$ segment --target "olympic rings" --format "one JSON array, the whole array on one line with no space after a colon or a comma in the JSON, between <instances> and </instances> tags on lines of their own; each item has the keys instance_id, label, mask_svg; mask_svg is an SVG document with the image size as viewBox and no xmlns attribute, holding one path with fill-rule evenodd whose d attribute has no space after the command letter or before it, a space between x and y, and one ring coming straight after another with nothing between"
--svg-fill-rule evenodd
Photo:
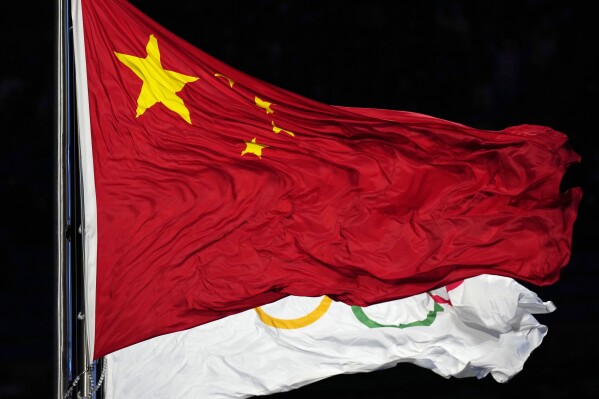
<instances>
[{"instance_id":1,"label":"olympic rings","mask_svg":"<svg viewBox=\"0 0 599 399\"><path fill-rule=\"evenodd\" d=\"M280 329L297 329L305 327L313 323L322 317L328 310L332 302L328 296L324 296L318 306L311 312L304 316L293 319L282 319L271 316L260 307L254 309L257 313L261 321L268 326ZM406 323L401 323L396 325L390 324L382 324L374 320L367 316L362 307L356 306L351 306L351 310L358 321L369 328L381 328L386 327L403 329L418 326L430 326L436 319L438 313L444 311L444 308L439 304L437 299L433 297L434 301L435 299L433 310L429 311L424 319Z\"/></svg>"},{"instance_id":2,"label":"olympic rings","mask_svg":"<svg viewBox=\"0 0 599 399\"><path fill-rule=\"evenodd\" d=\"M272 327L282 329L298 329L310 325L323 316L331 305L332 301L328 296L324 296L320 303L313 311L302 317L291 319L281 319L273 317L268 314L260 307L255 308L256 311L261 321L265 324Z\"/></svg>"}]
</instances>

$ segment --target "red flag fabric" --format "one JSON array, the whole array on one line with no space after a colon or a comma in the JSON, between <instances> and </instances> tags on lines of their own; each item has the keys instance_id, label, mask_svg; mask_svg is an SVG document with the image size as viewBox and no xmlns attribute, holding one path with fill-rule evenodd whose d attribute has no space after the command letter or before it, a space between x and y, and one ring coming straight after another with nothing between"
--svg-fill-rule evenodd
<instances>
[{"instance_id":1,"label":"red flag fabric","mask_svg":"<svg viewBox=\"0 0 599 399\"><path fill-rule=\"evenodd\" d=\"M553 284L569 260L573 225L582 193L578 187L560 194L560 183L568 166L580 160L563 134L545 126L521 125L498 131L486 131L416 113L329 106L265 83L211 57L161 27L124 0L78 0L75 8L78 97L85 208L84 240L88 318L94 358L154 336L188 328L289 296L327 296L348 304L361 306L409 296L479 274L503 275L539 285Z\"/></svg>"}]
</instances>

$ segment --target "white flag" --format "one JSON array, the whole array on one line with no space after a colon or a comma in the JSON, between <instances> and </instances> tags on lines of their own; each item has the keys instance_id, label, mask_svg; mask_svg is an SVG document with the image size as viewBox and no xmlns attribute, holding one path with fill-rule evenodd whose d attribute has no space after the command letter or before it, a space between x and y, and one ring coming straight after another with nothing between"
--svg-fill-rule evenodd
<instances>
[{"instance_id":1,"label":"white flag","mask_svg":"<svg viewBox=\"0 0 599 399\"><path fill-rule=\"evenodd\" d=\"M555 308L551 302L543 302L536 294L509 278L483 275L428 293L362 308L331 301L327 298L288 297L269 305L235 315L188 330L154 338L107 355L106 399L147 398L242 398L291 390L337 374L365 372L392 367L401 361L427 368L444 377L483 377L490 373L498 382L506 382L520 371L532 351L540 345L548 329L531 315L552 312Z\"/></svg>"}]
</instances>

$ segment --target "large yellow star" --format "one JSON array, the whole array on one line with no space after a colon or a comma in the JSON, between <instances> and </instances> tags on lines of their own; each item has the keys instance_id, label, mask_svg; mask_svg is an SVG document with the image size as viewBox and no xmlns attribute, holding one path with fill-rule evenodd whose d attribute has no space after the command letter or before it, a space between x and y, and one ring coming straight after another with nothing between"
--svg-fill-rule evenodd
<instances>
[{"instance_id":1,"label":"large yellow star","mask_svg":"<svg viewBox=\"0 0 599 399\"><path fill-rule=\"evenodd\" d=\"M177 113L186 121L191 125L190 114L183 101L176 93L182 90L185 84L198 80L198 77L184 75L176 72L166 70L161 66L160 55L157 40L154 35L150 35L149 41L146 47L147 56L143 58L115 52L115 54L121 62L131 69L143 82L142 88L137 101L136 117L140 116L150 107L159 102L163 104L172 111Z\"/></svg>"}]
</instances>

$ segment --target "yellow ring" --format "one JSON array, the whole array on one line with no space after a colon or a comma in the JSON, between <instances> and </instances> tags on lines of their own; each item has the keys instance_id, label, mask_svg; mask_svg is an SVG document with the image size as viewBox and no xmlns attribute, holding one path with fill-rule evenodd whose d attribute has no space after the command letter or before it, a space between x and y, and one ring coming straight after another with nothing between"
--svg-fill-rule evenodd
<instances>
[{"instance_id":1,"label":"yellow ring","mask_svg":"<svg viewBox=\"0 0 599 399\"><path fill-rule=\"evenodd\" d=\"M323 316L331 305L332 301L328 296L324 296L319 305L311 312L305 316L293 319L281 319L273 317L268 314L260 307L255 308L261 321L265 324L272 327L282 329L296 329L308 326Z\"/></svg>"}]
</instances>

